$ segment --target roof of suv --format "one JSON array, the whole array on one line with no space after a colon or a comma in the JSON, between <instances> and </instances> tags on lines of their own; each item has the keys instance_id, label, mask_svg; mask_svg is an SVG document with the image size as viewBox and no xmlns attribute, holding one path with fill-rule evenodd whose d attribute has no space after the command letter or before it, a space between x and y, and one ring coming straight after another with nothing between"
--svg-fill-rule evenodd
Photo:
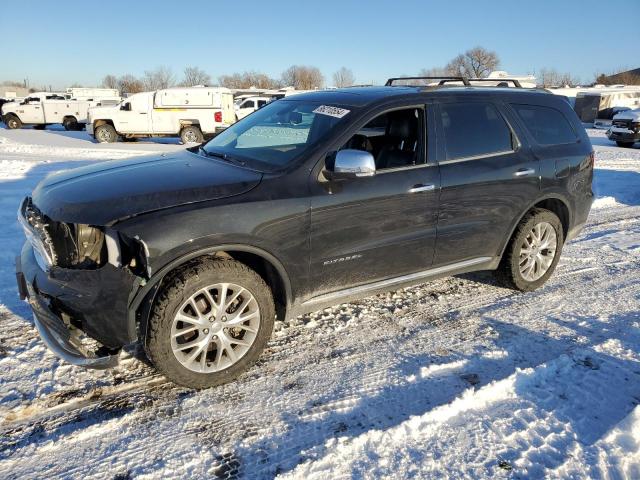
<instances>
[{"instance_id":1,"label":"roof of suv","mask_svg":"<svg viewBox=\"0 0 640 480\"><path fill-rule=\"evenodd\" d=\"M396 97L400 98L420 94L426 94L437 96L449 94L480 95L489 93L514 97L536 95L549 95L545 90L539 89L510 88L506 87L450 86L425 87L414 86L374 86L370 87L356 87L319 91L300 94L287 98L287 100L302 100L337 104L361 107L388 98Z\"/></svg>"}]
</instances>

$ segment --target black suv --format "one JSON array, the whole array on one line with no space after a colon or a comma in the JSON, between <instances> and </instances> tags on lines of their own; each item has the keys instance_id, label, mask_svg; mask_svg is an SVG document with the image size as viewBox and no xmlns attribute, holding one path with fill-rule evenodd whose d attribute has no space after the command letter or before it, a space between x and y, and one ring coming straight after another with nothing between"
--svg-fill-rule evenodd
<instances>
[{"instance_id":1,"label":"black suv","mask_svg":"<svg viewBox=\"0 0 640 480\"><path fill-rule=\"evenodd\" d=\"M20 206L19 217L28 238L16 265L20 296L29 299L41 337L57 355L74 364L98 369L115 365L122 347L139 340L156 368L175 383L200 388L232 380L255 362L268 341L276 318L283 319L442 276L480 270L494 270L506 285L526 292L540 287L554 271L564 243L576 236L586 221L592 201L593 150L580 121L564 99L541 90L472 86L460 85L365 87L301 94L270 103L201 146L173 154L96 164L48 176Z\"/></svg>"}]
</instances>

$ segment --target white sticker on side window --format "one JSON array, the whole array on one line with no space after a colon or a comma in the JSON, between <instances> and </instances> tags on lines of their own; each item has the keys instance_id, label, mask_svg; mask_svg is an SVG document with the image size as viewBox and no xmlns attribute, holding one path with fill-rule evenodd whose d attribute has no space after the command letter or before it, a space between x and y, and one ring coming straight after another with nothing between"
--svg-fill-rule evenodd
<instances>
[{"instance_id":1,"label":"white sticker on side window","mask_svg":"<svg viewBox=\"0 0 640 480\"><path fill-rule=\"evenodd\" d=\"M330 116L338 118L342 118L350 112L350 110L332 106L321 105L314 110L313 109L313 113L321 114Z\"/></svg>"}]
</instances>

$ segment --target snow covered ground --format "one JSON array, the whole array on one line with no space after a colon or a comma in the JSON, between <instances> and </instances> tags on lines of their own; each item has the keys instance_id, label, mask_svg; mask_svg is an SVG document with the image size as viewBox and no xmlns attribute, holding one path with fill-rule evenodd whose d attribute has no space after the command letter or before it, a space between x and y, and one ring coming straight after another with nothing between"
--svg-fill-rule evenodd
<instances>
[{"instance_id":1,"label":"snow covered ground","mask_svg":"<svg viewBox=\"0 0 640 480\"><path fill-rule=\"evenodd\" d=\"M63 364L47 351L32 327L28 306L17 299L13 261L24 239L14 218L19 201L46 173L91 162L183 148L174 141L92 144L84 132L5 130L0 126L0 405L0 478L223 478L246 477L324 478L487 477L512 478L640 478L640 149L619 149L605 138L603 131L589 130L596 153L596 201L587 227L579 238L567 245L556 273L544 288L526 295L497 287L488 273L447 278L277 324L272 341L258 364L234 383L199 393L170 385L145 364L139 351L131 349L117 370L87 371Z\"/></svg>"}]
</instances>

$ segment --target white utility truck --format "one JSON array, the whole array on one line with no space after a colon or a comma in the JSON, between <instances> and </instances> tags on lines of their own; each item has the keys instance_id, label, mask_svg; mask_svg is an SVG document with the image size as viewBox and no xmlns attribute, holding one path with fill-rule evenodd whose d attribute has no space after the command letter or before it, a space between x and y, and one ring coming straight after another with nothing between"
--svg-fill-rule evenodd
<instances>
[{"instance_id":1,"label":"white utility truck","mask_svg":"<svg viewBox=\"0 0 640 480\"><path fill-rule=\"evenodd\" d=\"M181 87L134 94L121 101L118 105L110 107L99 107L90 109L87 130L98 142L116 142L119 135L126 139L145 137L165 137L180 136L183 143L201 143L205 137L215 135L235 122L235 116L232 93L228 88L212 87Z\"/></svg>"},{"instance_id":2,"label":"white utility truck","mask_svg":"<svg viewBox=\"0 0 640 480\"><path fill-rule=\"evenodd\" d=\"M66 130L81 130L87 122L87 112L89 108L105 104L116 104L121 98L116 90L106 89L103 93L89 97L69 98L70 94L46 92L36 92L31 94L21 102L13 102L3 105L1 112L3 120L9 129L18 129L25 125L32 125L38 129L42 129L51 124L62 124Z\"/></svg>"}]
</instances>

